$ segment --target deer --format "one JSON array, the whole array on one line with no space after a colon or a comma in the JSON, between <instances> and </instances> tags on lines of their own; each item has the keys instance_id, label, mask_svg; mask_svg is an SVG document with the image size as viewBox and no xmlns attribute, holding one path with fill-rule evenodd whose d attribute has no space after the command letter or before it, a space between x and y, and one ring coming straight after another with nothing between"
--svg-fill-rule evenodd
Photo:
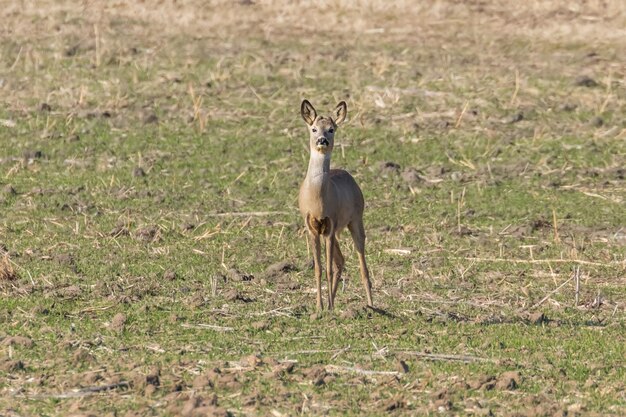
<instances>
[{"instance_id":1,"label":"deer","mask_svg":"<svg viewBox=\"0 0 626 417\"><path fill-rule=\"evenodd\" d=\"M359 260L361 281L366 293L367 305L373 308L372 287L365 257L365 232L363 220L364 208L364 199L362 191L350 173L341 169L330 169L331 156L334 146L334 139L338 127L347 117L347 104L342 100L335 108L331 116L319 116L311 103L305 99L301 105L301 115L307 125L309 136L310 159L307 172L299 191L298 203L313 250L314 269L317 292L316 306L318 311L323 311L322 291L321 239L325 242L328 301L328 309L333 310L335 297L345 262L338 243L338 234L347 227L351 234Z\"/></svg>"}]
</instances>

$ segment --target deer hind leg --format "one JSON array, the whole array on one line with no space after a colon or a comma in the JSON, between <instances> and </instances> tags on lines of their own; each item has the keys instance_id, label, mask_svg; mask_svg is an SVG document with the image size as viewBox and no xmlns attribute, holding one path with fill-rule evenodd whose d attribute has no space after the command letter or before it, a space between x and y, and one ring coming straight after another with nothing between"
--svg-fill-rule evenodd
<instances>
[{"instance_id":1,"label":"deer hind leg","mask_svg":"<svg viewBox=\"0 0 626 417\"><path fill-rule=\"evenodd\" d=\"M349 224L348 227L351 233L359 259L360 267L361 280L365 290L367 299L367 305L373 308L373 303L371 291L371 282L365 258L365 232L362 220L358 220Z\"/></svg>"},{"instance_id":2,"label":"deer hind leg","mask_svg":"<svg viewBox=\"0 0 626 417\"><path fill-rule=\"evenodd\" d=\"M336 236L333 236L334 244L333 269L334 267L333 282L332 293L333 305L336 294L338 288L338 284L342 274L345 263L345 261L339 246Z\"/></svg>"}]
</instances>

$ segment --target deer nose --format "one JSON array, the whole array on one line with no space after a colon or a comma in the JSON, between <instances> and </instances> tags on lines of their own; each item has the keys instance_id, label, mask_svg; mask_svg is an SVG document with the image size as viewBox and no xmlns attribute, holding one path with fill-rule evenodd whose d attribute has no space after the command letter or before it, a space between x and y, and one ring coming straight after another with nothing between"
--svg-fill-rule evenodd
<instances>
[{"instance_id":1,"label":"deer nose","mask_svg":"<svg viewBox=\"0 0 626 417\"><path fill-rule=\"evenodd\" d=\"M327 146L329 145L329 141L324 137L321 137L317 139L316 144L318 146Z\"/></svg>"}]
</instances>

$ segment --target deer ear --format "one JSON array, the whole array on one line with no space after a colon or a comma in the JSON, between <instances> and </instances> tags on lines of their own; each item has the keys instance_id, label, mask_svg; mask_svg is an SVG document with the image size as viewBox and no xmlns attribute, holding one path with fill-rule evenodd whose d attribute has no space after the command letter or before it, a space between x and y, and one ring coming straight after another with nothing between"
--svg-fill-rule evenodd
<instances>
[{"instance_id":1,"label":"deer ear","mask_svg":"<svg viewBox=\"0 0 626 417\"><path fill-rule=\"evenodd\" d=\"M312 125L316 119L317 115L316 111L313 106L309 101L305 99L302 103L301 106L301 115L304 120L308 125Z\"/></svg>"},{"instance_id":2,"label":"deer ear","mask_svg":"<svg viewBox=\"0 0 626 417\"><path fill-rule=\"evenodd\" d=\"M336 107L334 111L335 121L337 125L342 123L345 119L347 114L347 105L345 101L341 101Z\"/></svg>"}]
</instances>

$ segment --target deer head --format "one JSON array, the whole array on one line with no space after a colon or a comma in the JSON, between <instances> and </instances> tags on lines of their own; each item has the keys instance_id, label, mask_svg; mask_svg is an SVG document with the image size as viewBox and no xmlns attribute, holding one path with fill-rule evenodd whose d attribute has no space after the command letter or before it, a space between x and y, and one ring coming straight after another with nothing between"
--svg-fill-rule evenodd
<instances>
[{"instance_id":1,"label":"deer head","mask_svg":"<svg viewBox=\"0 0 626 417\"><path fill-rule=\"evenodd\" d=\"M332 116L318 116L316 110L309 101L305 99L301 105L301 113L302 117L308 126L310 135L310 148L312 153L317 152L323 154L330 154L334 146L334 135L337 129L337 126L345 120L347 113L347 104L343 100L338 104L333 112Z\"/></svg>"}]
</instances>

